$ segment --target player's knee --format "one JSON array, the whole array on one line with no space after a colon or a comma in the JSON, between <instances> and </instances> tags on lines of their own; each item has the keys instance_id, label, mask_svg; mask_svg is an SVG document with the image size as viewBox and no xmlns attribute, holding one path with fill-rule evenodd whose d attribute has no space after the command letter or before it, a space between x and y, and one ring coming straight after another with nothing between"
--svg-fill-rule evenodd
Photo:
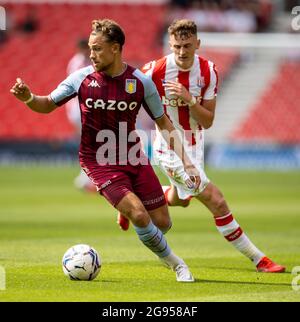
<instances>
[{"instance_id":1,"label":"player's knee","mask_svg":"<svg viewBox=\"0 0 300 322\"><path fill-rule=\"evenodd\" d=\"M141 209L132 209L126 213L126 216L131 220L134 225L139 226L143 226L147 225L149 221L149 217L147 212L145 210Z\"/></svg>"},{"instance_id":2,"label":"player's knee","mask_svg":"<svg viewBox=\"0 0 300 322\"><path fill-rule=\"evenodd\" d=\"M161 233L165 234L171 229L172 225L172 221L170 220L167 222L169 223L163 226L158 228L163 232Z\"/></svg>"},{"instance_id":3,"label":"player's knee","mask_svg":"<svg viewBox=\"0 0 300 322\"><path fill-rule=\"evenodd\" d=\"M170 230L172 226L172 222L170 218L165 218L164 220L160 220L156 225L163 233L164 234L165 234Z\"/></svg>"},{"instance_id":4,"label":"player's knee","mask_svg":"<svg viewBox=\"0 0 300 322\"><path fill-rule=\"evenodd\" d=\"M190 203L190 200L180 200L180 206L184 208L188 207Z\"/></svg>"}]
</instances>

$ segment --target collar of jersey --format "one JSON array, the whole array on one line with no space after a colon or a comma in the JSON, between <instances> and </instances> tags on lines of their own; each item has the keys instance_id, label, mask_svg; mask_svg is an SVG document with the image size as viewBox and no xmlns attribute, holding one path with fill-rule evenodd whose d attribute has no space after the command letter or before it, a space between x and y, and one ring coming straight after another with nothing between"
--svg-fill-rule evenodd
<instances>
[{"instance_id":1,"label":"collar of jersey","mask_svg":"<svg viewBox=\"0 0 300 322\"><path fill-rule=\"evenodd\" d=\"M125 66L124 70L120 73L116 75L112 76L110 76L108 75L103 72L102 72L105 77L112 78L112 79L122 76L126 71L128 67L128 64L124 62Z\"/></svg>"}]
</instances>

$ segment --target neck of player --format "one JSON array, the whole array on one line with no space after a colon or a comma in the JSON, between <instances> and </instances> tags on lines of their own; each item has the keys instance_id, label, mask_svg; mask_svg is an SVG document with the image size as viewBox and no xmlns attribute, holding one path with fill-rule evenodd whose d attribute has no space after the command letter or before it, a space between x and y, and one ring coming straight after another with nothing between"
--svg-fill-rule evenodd
<instances>
[{"instance_id":1,"label":"neck of player","mask_svg":"<svg viewBox=\"0 0 300 322\"><path fill-rule=\"evenodd\" d=\"M127 67L127 64L123 62L120 60L121 61L116 61L110 68L103 72L107 75L111 77L116 77L122 74L123 74Z\"/></svg>"}]
</instances>

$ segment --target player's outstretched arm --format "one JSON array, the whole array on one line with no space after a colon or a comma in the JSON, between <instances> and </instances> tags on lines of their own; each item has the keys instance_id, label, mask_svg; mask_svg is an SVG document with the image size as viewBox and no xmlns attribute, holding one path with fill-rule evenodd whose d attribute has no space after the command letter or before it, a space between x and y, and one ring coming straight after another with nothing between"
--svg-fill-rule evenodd
<instances>
[{"instance_id":1,"label":"player's outstretched arm","mask_svg":"<svg viewBox=\"0 0 300 322\"><path fill-rule=\"evenodd\" d=\"M36 112L41 113L49 113L56 109L57 107L50 97L46 96L37 96L32 93L28 86L24 83L22 79L18 78L17 77L16 82L12 88L11 87L10 91L16 98L24 103L31 109Z\"/></svg>"},{"instance_id":2,"label":"player's outstretched arm","mask_svg":"<svg viewBox=\"0 0 300 322\"><path fill-rule=\"evenodd\" d=\"M198 171L189 158L184 149L183 143L174 126L165 114L163 116L155 120L156 123L169 146L179 157L182 161L186 172L189 176L191 178L185 182L189 188L197 188L200 184L200 175Z\"/></svg>"}]
</instances>

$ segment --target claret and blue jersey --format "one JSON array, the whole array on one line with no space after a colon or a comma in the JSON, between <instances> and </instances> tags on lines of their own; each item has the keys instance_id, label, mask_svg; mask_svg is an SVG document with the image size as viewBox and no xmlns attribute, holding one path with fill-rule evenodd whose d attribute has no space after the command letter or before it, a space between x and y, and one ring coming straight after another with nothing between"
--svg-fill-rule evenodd
<instances>
[{"instance_id":1,"label":"claret and blue jersey","mask_svg":"<svg viewBox=\"0 0 300 322\"><path fill-rule=\"evenodd\" d=\"M152 119L160 118L164 113L162 105L156 88L150 77L146 76L140 71L128 65L125 71L121 74L114 77L111 77L102 72L96 72L92 66L85 67L73 73L62 82L50 95L55 104L59 106L76 96L78 96L81 113L82 129L80 152L80 157L94 157L97 150L102 143L96 140L99 131L104 130L110 130L115 134L117 145L119 141L119 136L129 135L130 132L135 130L135 124L137 115L142 104ZM127 123L127 133L120 133L119 126L121 122ZM128 149L135 144L128 142ZM118 146L116 146L116 153L118 153Z\"/></svg>"}]
</instances>

